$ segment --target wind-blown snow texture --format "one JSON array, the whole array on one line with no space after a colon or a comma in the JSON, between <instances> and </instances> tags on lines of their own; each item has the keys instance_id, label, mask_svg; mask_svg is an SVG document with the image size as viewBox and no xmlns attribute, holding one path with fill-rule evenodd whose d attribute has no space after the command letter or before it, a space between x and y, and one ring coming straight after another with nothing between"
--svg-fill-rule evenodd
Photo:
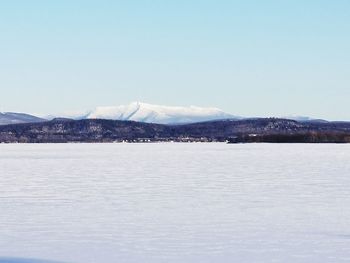
<instances>
[{"instance_id":1,"label":"wind-blown snow texture","mask_svg":"<svg viewBox=\"0 0 350 263\"><path fill-rule=\"evenodd\" d=\"M151 123L168 124L197 122L224 119L234 118L234 116L226 113L216 108L205 108L193 106L187 107L178 107L154 105L145 103L135 102L128 105L109 107L97 107L96 109L84 116L85 118L94 119L130 120Z\"/></svg>"},{"instance_id":2,"label":"wind-blown snow texture","mask_svg":"<svg viewBox=\"0 0 350 263\"><path fill-rule=\"evenodd\" d=\"M245 263L258 262L309 263L350 262L350 211L350 145L287 145L256 144L240 145L214 144L169 144L102 144L0 145L0 231L0 255L27 258L44 258L73 263L146 262L190 263L195 262Z\"/></svg>"},{"instance_id":3,"label":"wind-blown snow texture","mask_svg":"<svg viewBox=\"0 0 350 263\"><path fill-rule=\"evenodd\" d=\"M23 258L1 258L0 256L0 263L62 263L64 262L51 261L35 259Z\"/></svg>"}]
</instances>

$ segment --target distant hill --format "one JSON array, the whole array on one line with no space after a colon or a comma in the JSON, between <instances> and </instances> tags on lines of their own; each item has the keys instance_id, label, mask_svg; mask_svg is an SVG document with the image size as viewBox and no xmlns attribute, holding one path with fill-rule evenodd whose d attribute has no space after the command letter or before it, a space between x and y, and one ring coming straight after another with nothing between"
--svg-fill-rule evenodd
<instances>
[{"instance_id":1,"label":"distant hill","mask_svg":"<svg viewBox=\"0 0 350 263\"><path fill-rule=\"evenodd\" d=\"M0 125L14 124L25 123L33 123L46 121L48 120L31 115L22 113L4 112L5 113L0 113Z\"/></svg>"},{"instance_id":2,"label":"distant hill","mask_svg":"<svg viewBox=\"0 0 350 263\"><path fill-rule=\"evenodd\" d=\"M326 120L313 118L305 116L287 116L282 118L293 120L295 120L301 122L329 122Z\"/></svg>"},{"instance_id":3,"label":"distant hill","mask_svg":"<svg viewBox=\"0 0 350 263\"><path fill-rule=\"evenodd\" d=\"M120 142L124 141L133 142L143 142L174 141L180 142L195 141L200 141L205 142L209 141L252 142L325 142L350 142L350 123L342 122L300 122L286 119L266 118L259 119L227 120L213 121L198 123L179 125L172 125L154 124L131 121L120 121L96 119L75 120L63 119L58 119L46 122L9 125L0 126L0 142L47 143L82 142Z\"/></svg>"}]
</instances>

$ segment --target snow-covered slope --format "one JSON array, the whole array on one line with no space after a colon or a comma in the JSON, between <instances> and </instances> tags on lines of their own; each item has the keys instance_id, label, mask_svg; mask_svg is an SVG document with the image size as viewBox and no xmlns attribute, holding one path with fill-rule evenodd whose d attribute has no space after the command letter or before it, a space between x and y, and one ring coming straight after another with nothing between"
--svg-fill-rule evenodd
<instances>
[{"instance_id":1,"label":"snow-covered slope","mask_svg":"<svg viewBox=\"0 0 350 263\"><path fill-rule=\"evenodd\" d=\"M311 118L312 117L302 116L283 116L282 118L293 120L300 122L328 122L327 120Z\"/></svg>"},{"instance_id":2,"label":"snow-covered slope","mask_svg":"<svg viewBox=\"0 0 350 263\"><path fill-rule=\"evenodd\" d=\"M92 119L102 119L125 120L130 120L142 122L166 124L187 123L224 119L236 118L235 116L226 113L216 108L205 108L193 106L183 107L163 106L137 102L134 102L128 105L105 107L98 107L85 116L85 118Z\"/></svg>"},{"instance_id":3,"label":"snow-covered slope","mask_svg":"<svg viewBox=\"0 0 350 263\"><path fill-rule=\"evenodd\" d=\"M41 122L46 120L32 115L21 113L17 113L7 112L1 113L0 111L0 125L13 124L24 123L26 123Z\"/></svg>"}]
</instances>

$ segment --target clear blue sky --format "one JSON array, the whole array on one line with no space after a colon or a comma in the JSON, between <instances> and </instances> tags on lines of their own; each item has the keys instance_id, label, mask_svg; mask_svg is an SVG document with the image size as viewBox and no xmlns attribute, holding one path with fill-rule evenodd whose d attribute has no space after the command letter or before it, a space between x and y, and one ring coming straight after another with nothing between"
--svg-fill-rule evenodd
<instances>
[{"instance_id":1,"label":"clear blue sky","mask_svg":"<svg viewBox=\"0 0 350 263\"><path fill-rule=\"evenodd\" d=\"M350 120L350 1L344 0L237 1L219 0L130 0L126 1L88 0L62 0L58 1L36 0L13 0L0 2L0 106L2 111L16 111L45 114L101 106L125 104L137 100L156 104L215 106L233 114L247 116L269 116L302 115L324 118Z\"/></svg>"}]
</instances>

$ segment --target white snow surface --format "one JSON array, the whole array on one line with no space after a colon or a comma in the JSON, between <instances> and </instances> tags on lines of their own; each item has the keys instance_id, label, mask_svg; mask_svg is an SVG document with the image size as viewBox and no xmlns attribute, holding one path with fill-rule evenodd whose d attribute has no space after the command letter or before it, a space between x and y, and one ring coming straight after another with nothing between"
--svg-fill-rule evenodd
<instances>
[{"instance_id":1,"label":"white snow surface","mask_svg":"<svg viewBox=\"0 0 350 263\"><path fill-rule=\"evenodd\" d=\"M0 145L0 230L0 262L38 262L26 260L3 261L1 257L50 259L56 261L76 263L136 263L141 262L166 263L233 263L271 262L296 263L341 263L350 262L350 161L350 145L324 144L314 145L296 144L198 144L155 143L149 144L57 144L26 145L18 144Z\"/></svg>"},{"instance_id":2,"label":"white snow surface","mask_svg":"<svg viewBox=\"0 0 350 263\"><path fill-rule=\"evenodd\" d=\"M127 105L104 107L98 107L86 115L85 118L92 119L101 119L124 120L129 120L143 122L164 124L189 123L222 119L227 119L236 118L236 117L217 108L208 108L193 106L185 107L156 105L139 102L134 102Z\"/></svg>"}]
</instances>

